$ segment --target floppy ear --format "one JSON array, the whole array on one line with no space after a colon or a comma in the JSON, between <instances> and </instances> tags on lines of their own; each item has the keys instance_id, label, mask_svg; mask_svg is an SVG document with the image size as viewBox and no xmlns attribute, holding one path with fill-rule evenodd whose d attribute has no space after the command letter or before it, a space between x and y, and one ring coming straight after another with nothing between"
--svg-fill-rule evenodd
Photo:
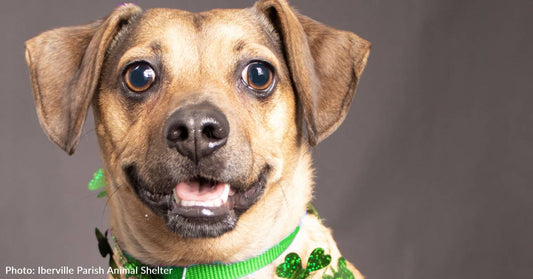
<instances>
[{"instance_id":1,"label":"floppy ear","mask_svg":"<svg viewBox=\"0 0 533 279\"><path fill-rule=\"evenodd\" d=\"M310 145L314 146L335 131L344 119L349 109L356 87L367 61L370 49L370 43L350 32L336 30L297 13L291 8L285 0L263 0L256 3L255 8L264 15L280 36L283 51L291 76L303 117Z\"/></svg>"},{"instance_id":2,"label":"floppy ear","mask_svg":"<svg viewBox=\"0 0 533 279\"><path fill-rule=\"evenodd\" d=\"M126 4L113 11L107 18L85 25L59 28L45 32L25 42L26 52L26 59L29 69L37 113L42 127L51 140L68 153L72 155L80 138L82 128L92 98L98 87L101 67L107 50L116 34L134 17L141 14L141 8L131 4Z\"/></svg>"}]
</instances>

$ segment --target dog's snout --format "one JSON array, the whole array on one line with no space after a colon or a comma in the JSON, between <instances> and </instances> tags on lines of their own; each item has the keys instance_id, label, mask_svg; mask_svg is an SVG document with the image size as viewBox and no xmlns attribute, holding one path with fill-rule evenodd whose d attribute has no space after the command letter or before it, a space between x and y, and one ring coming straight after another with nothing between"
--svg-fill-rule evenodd
<instances>
[{"instance_id":1,"label":"dog's snout","mask_svg":"<svg viewBox=\"0 0 533 279\"><path fill-rule=\"evenodd\" d=\"M217 107L209 103L200 103L202 104L191 105L183 107L177 110L169 117L165 126L165 135L167 143L170 148L176 148L179 153L197 163L204 158L210 155L225 144L229 135L230 126L226 117Z\"/></svg>"}]
</instances>

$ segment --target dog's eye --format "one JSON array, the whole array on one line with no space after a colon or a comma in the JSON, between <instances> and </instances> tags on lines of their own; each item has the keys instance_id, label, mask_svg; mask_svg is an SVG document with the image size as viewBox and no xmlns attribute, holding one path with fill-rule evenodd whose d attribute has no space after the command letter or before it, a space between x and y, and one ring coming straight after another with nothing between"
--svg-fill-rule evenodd
<instances>
[{"instance_id":1,"label":"dog's eye","mask_svg":"<svg viewBox=\"0 0 533 279\"><path fill-rule=\"evenodd\" d=\"M133 92L140 93L148 89L154 81L156 76L155 72L152 67L148 64L143 62L144 63L136 63L129 66L126 70L124 74L124 80L127 87Z\"/></svg>"},{"instance_id":2,"label":"dog's eye","mask_svg":"<svg viewBox=\"0 0 533 279\"><path fill-rule=\"evenodd\" d=\"M246 66L242 73L242 80L244 84L253 90L259 93L264 94L270 93L274 83L274 74L272 70L272 66L265 62L256 61L251 63Z\"/></svg>"}]
</instances>

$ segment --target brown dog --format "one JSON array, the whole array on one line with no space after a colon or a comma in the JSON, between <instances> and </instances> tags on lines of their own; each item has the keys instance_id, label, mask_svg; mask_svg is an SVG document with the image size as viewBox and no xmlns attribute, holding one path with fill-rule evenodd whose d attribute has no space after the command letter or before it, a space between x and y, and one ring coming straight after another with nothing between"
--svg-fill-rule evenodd
<instances>
[{"instance_id":1,"label":"brown dog","mask_svg":"<svg viewBox=\"0 0 533 279\"><path fill-rule=\"evenodd\" d=\"M370 44L353 33L335 30L297 13L283 0L261 0L251 8L240 10L216 10L199 13L162 9L143 11L135 5L127 4L118 8L106 18L86 25L61 28L42 33L26 43L26 59L30 69L37 111L42 127L53 142L70 154L75 150L88 109L92 105L99 144L104 163L111 218L111 228L121 250L144 264L152 266L184 266L217 262L234 263L253 258L279 243L300 225L299 231L289 247L267 265L245 277L250 278L275 278L290 251L298 254L305 269L309 256L315 248L322 248L331 258L331 265L319 270L296 271L317 279L336 272L341 255L330 232L315 215L305 213L313 190L310 148L331 134L345 118L369 53ZM353 278L362 278L359 272L348 262Z\"/></svg>"}]
</instances>

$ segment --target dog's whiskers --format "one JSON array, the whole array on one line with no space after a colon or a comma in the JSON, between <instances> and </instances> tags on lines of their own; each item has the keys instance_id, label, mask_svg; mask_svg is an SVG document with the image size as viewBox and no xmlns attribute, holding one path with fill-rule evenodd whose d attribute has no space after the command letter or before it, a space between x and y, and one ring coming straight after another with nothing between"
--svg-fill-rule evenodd
<instances>
[{"instance_id":1,"label":"dog's whiskers","mask_svg":"<svg viewBox=\"0 0 533 279\"><path fill-rule=\"evenodd\" d=\"M125 140L125 139L129 138L127 137L131 135L134 133L126 133L120 140L113 144L115 148L114 149L114 154L116 158L120 158L122 154L127 149L129 141ZM129 126L127 130L130 131L134 130L133 128L139 120L140 119L135 119ZM126 143L121 145L119 143Z\"/></svg>"},{"instance_id":2,"label":"dog's whiskers","mask_svg":"<svg viewBox=\"0 0 533 279\"><path fill-rule=\"evenodd\" d=\"M102 214L104 214L113 195L117 193L121 186L122 185L117 185L119 186L116 186L114 191L111 193L107 195L106 203L105 204L103 209Z\"/></svg>"},{"instance_id":3,"label":"dog's whiskers","mask_svg":"<svg viewBox=\"0 0 533 279\"><path fill-rule=\"evenodd\" d=\"M287 198L286 195L283 185L281 185L281 188L284 200L285 200L284 205L287 207L289 203Z\"/></svg>"}]
</instances>

